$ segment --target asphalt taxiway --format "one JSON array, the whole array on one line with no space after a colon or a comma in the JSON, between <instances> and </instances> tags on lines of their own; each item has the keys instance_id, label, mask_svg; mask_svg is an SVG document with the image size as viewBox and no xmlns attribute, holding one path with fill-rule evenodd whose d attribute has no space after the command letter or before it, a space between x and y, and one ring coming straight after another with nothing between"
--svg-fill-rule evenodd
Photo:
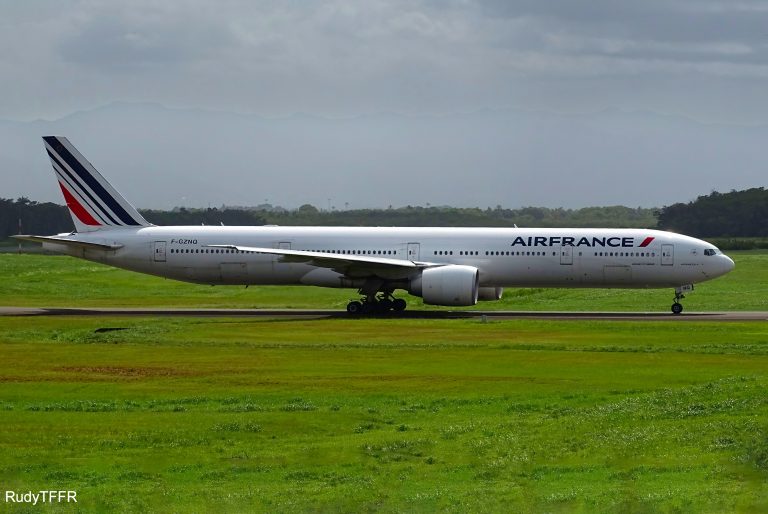
<instances>
[{"instance_id":1,"label":"asphalt taxiway","mask_svg":"<svg viewBox=\"0 0 768 514\"><path fill-rule=\"evenodd\" d=\"M663 312L631 312L557 311L463 311L433 310L413 310L376 316L397 319L505 319L573 320L636 321L671 321L675 322L694 321L768 321L768 312L762 311L692 312L685 312L679 315ZM253 317L309 319L332 318L350 318L348 313L338 310L310 309L209 309L187 308L88 308L66 307L0 307L0 316L83 316L87 317L122 316L219 317Z\"/></svg>"}]
</instances>

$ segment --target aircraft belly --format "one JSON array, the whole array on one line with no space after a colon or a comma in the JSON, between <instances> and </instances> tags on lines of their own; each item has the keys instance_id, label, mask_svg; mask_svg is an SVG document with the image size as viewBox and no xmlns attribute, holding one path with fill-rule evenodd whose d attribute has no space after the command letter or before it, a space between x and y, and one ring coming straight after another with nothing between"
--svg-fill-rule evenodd
<instances>
[{"instance_id":1,"label":"aircraft belly","mask_svg":"<svg viewBox=\"0 0 768 514\"><path fill-rule=\"evenodd\" d=\"M675 287L681 284L698 282L709 279L698 267L692 265L686 266L675 265L663 267L654 262L630 262L583 259L575 257L572 264L560 264L556 262L523 259L501 263L487 263L481 269L481 285L491 285L509 287L577 287L642 288Z\"/></svg>"},{"instance_id":2,"label":"aircraft belly","mask_svg":"<svg viewBox=\"0 0 768 514\"><path fill-rule=\"evenodd\" d=\"M259 285L276 285L299 284L302 276L315 267L304 264L288 263L282 263L270 256L269 260L262 260L249 263L248 272L250 284Z\"/></svg>"},{"instance_id":3,"label":"aircraft belly","mask_svg":"<svg viewBox=\"0 0 768 514\"><path fill-rule=\"evenodd\" d=\"M488 267L488 279L484 281L482 285L493 285L504 287L577 287L581 281L579 272L580 268L579 264L562 265L558 262L550 261L542 262L537 259L527 259L515 257L515 261L493 264Z\"/></svg>"}]
</instances>

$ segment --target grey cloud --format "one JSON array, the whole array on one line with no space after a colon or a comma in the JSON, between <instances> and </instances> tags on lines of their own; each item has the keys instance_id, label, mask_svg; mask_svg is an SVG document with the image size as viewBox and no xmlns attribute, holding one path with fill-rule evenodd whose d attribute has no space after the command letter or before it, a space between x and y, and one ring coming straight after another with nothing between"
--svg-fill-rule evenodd
<instances>
[{"instance_id":1,"label":"grey cloud","mask_svg":"<svg viewBox=\"0 0 768 514\"><path fill-rule=\"evenodd\" d=\"M768 119L768 102L750 82L768 79L768 45L764 36L768 11L751 2L642 0L637 2L550 0L424 0L420 1L336 0L321 2L168 0L164 2L145 0L105 2L74 1L45 10L43 0L33 10L18 3L8 9L0 44L25 51L0 57L0 72L10 78L0 83L0 116L55 115L119 99L277 115L300 111L346 116L367 112L454 112L501 106L585 111L615 106L677 112L697 118L748 122ZM677 91L705 90L710 96L695 104ZM743 91L738 100L718 97L716 91ZM49 84L56 83L58 95L46 94ZM655 92L637 91L639 81ZM750 107L746 109L743 95L748 95Z\"/></svg>"},{"instance_id":2,"label":"grey cloud","mask_svg":"<svg viewBox=\"0 0 768 514\"><path fill-rule=\"evenodd\" d=\"M133 70L137 68L178 67L191 60L202 60L212 57L222 48L234 44L235 40L229 31L216 24L206 23L205 19L182 12L173 12L166 16L128 16L111 13L94 13L76 27L60 44L61 54L66 61L98 69Z\"/></svg>"},{"instance_id":3,"label":"grey cloud","mask_svg":"<svg viewBox=\"0 0 768 514\"><path fill-rule=\"evenodd\" d=\"M668 59L676 61L700 61L704 60L766 64L766 27L768 23L768 10L739 8L737 3L710 3L693 1L673 2L650 0L639 2L619 2L607 0L597 0L593 2L575 2L564 0L541 2L530 0L481 0L479 4L480 11L490 18L521 20L538 35L531 43L543 53L550 52L567 54L616 56L637 59ZM513 36L509 41L509 46L517 46L521 42Z\"/></svg>"}]
</instances>

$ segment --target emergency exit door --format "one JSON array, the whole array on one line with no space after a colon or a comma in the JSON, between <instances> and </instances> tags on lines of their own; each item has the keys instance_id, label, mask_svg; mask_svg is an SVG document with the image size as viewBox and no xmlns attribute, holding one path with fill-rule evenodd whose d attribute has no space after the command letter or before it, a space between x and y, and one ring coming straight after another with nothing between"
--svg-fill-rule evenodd
<instances>
[{"instance_id":1,"label":"emergency exit door","mask_svg":"<svg viewBox=\"0 0 768 514\"><path fill-rule=\"evenodd\" d=\"M420 248L420 243L407 243L407 259L413 261L419 260Z\"/></svg>"},{"instance_id":2,"label":"emergency exit door","mask_svg":"<svg viewBox=\"0 0 768 514\"><path fill-rule=\"evenodd\" d=\"M674 264L674 245L670 244L662 244L661 259L661 265L668 265L670 266Z\"/></svg>"},{"instance_id":3,"label":"emergency exit door","mask_svg":"<svg viewBox=\"0 0 768 514\"><path fill-rule=\"evenodd\" d=\"M153 258L154 262L166 262L166 249L167 243L164 241L154 241L153 244L153 250L152 248Z\"/></svg>"}]
</instances>

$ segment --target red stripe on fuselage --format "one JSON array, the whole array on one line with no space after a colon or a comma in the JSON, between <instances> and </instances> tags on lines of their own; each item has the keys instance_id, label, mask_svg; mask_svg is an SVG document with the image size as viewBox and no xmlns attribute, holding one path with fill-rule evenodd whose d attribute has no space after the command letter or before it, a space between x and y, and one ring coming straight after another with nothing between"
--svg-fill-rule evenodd
<instances>
[{"instance_id":1,"label":"red stripe on fuselage","mask_svg":"<svg viewBox=\"0 0 768 514\"><path fill-rule=\"evenodd\" d=\"M646 237L643 241L639 246L640 247L646 247L656 238L652 237Z\"/></svg>"},{"instance_id":2,"label":"red stripe on fuselage","mask_svg":"<svg viewBox=\"0 0 768 514\"><path fill-rule=\"evenodd\" d=\"M60 181L59 184L68 207L76 216L80 221L86 225L95 226L99 226L101 225L74 197Z\"/></svg>"}]
</instances>

